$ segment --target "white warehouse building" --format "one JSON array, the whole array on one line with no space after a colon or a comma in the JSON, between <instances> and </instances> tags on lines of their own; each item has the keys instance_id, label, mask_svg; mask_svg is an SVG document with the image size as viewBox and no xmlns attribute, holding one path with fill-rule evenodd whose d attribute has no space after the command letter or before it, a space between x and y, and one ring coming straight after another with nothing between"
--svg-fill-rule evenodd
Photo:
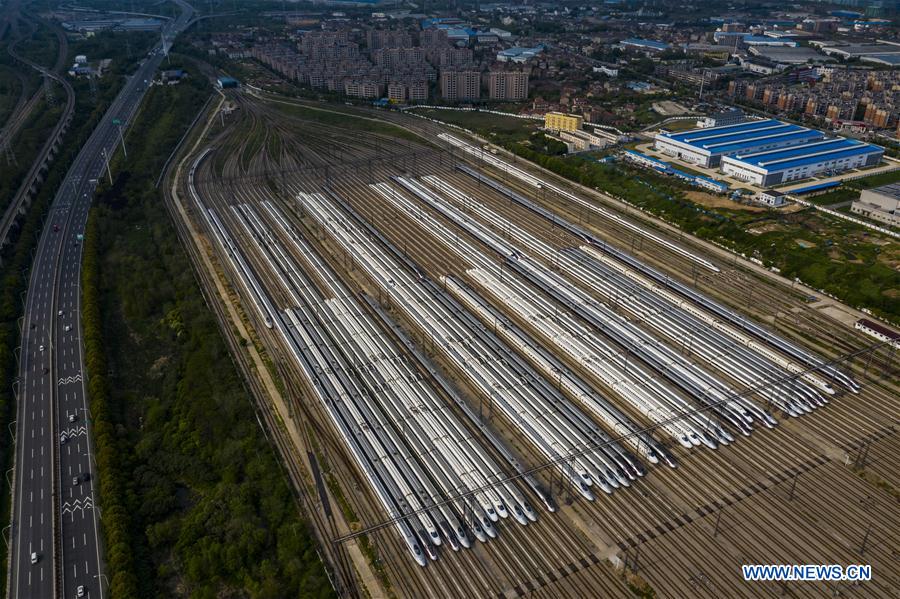
<instances>
[{"instance_id":1,"label":"white warehouse building","mask_svg":"<svg viewBox=\"0 0 900 599\"><path fill-rule=\"evenodd\" d=\"M772 119L765 119L727 125L700 128L682 132L657 134L655 138L655 150L686 162L709 168L718 166L724 156L731 156L736 154L780 148L825 138L824 133L801 126L787 123Z\"/></svg>"},{"instance_id":2,"label":"white warehouse building","mask_svg":"<svg viewBox=\"0 0 900 599\"><path fill-rule=\"evenodd\" d=\"M734 178L763 187L768 187L796 180L807 179L818 174L846 171L850 169L877 165L882 160L884 148L856 140L841 138L834 138L777 149L761 151L745 152L721 158L721 172Z\"/></svg>"}]
</instances>

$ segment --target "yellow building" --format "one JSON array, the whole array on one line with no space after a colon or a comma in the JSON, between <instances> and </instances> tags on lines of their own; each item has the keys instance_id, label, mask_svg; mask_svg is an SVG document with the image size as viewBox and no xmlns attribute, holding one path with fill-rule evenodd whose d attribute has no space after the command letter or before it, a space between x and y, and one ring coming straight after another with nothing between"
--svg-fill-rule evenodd
<instances>
[{"instance_id":1,"label":"yellow building","mask_svg":"<svg viewBox=\"0 0 900 599\"><path fill-rule=\"evenodd\" d=\"M545 114L545 128L560 131L574 131L581 130L583 122L583 117L578 115L567 114L555 112L550 112Z\"/></svg>"}]
</instances>

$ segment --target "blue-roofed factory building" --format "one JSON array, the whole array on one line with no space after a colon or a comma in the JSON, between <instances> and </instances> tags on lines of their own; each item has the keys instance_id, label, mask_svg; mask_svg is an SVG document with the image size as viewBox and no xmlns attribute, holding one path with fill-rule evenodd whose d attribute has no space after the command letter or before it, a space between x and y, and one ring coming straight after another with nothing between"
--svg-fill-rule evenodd
<instances>
[{"instance_id":1,"label":"blue-roofed factory building","mask_svg":"<svg viewBox=\"0 0 900 599\"><path fill-rule=\"evenodd\" d=\"M655 150L686 162L709 168L717 167L724 156L780 148L810 141L820 140L825 137L824 133L797 125L786 123L773 119L765 119L724 126L702 128L676 133L659 133L655 139Z\"/></svg>"},{"instance_id":2,"label":"blue-roofed factory building","mask_svg":"<svg viewBox=\"0 0 900 599\"><path fill-rule=\"evenodd\" d=\"M706 189L715 193L726 193L729 188L727 184L710 178L689 173L673 168L671 164L657 159L642 153L630 150L624 150L621 155L627 160L631 162L667 175L672 175L681 179L693 185Z\"/></svg>"},{"instance_id":3,"label":"blue-roofed factory building","mask_svg":"<svg viewBox=\"0 0 900 599\"><path fill-rule=\"evenodd\" d=\"M768 187L791 181L806 179L821 173L836 173L855 168L874 166L881 161L884 151L881 147L856 140L841 138L833 138L767 151L742 152L722 159L722 173L764 187Z\"/></svg>"},{"instance_id":4,"label":"blue-roofed factory building","mask_svg":"<svg viewBox=\"0 0 900 599\"><path fill-rule=\"evenodd\" d=\"M822 173L836 174L850 169L877 165L882 160L884 149L878 146L842 137L827 138L823 132L773 119L763 119L731 125L696 129L674 133L659 133L655 139L655 150L684 162L709 168L720 167L721 172L734 178L763 187L767 187L791 181L806 179Z\"/></svg>"}]
</instances>

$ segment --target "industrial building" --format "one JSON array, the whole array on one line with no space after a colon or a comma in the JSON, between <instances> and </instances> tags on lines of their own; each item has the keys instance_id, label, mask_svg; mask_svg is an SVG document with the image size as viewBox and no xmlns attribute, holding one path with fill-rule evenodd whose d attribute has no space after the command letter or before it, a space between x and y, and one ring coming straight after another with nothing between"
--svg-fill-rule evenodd
<instances>
[{"instance_id":1,"label":"industrial building","mask_svg":"<svg viewBox=\"0 0 900 599\"><path fill-rule=\"evenodd\" d=\"M514 47L499 51L495 58L500 62L506 62L525 63L539 54L543 52L544 48L541 44L533 47Z\"/></svg>"},{"instance_id":2,"label":"industrial building","mask_svg":"<svg viewBox=\"0 0 900 599\"><path fill-rule=\"evenodd\" d=\"M770 119L745 122L733 125L701 128L677 133L659 133L655 139L655 150L687 162L710 168L718 166L724 156L769 150L824 139L824 133L804 127Z\"/></svg>"},{"instance_id":3,"label":"industrial building","mask_svg":"<svg viewBox=\"0 0 900 599\"><path fill-rule=\"evenodd\" d=\"M549 112L545 114L545 128L558 131L576 131L582 129L583 121L583 117L579 115L561 113L557 112Z\"/></svg>"},{"instance_id":4,"label":"industrial building","mask_svg":"<svg viewBox=\"0 0 900 599\"><path fill-rule=\"evenodd\" d=\"M710 114L698 120L696 125L700 128L709 128L727 126L739 124L747 121L748 119L742 110L738 108L731 108L726 110Z\"/></svg>"},{"instance_id":5,"label":"industrial building","mask_svg":"<svg viewBox=\"0 0 900 599\"><path fill-rule=\"evenodd\" d=\"M609 136L600 135L582 130L574 131L559 131L559 137L562 141L566 142L571 151L581 151L604 148L611 144Z\"/></svg>"},{"instance_id":6,"label":"industrial building","mask_svg":"<svg viewBox=\"0 0 900 599\"><path fill-rule=\"evenodd\" d=\"M686 162L709 168L720 166L723 173L737 179L765 187L808 178L821 173L835 173L857 168L877 165L883 157L883 148L859 141L843 138L827 138L823 132L772 119L765 119L730 125L702 128L676 133L659 133L655 139L655 150Z\"/></svg>"},{"instance_id":7,"label":"industrial building","mask_svg":"<svg viewBox=\"0 0 900 599\"><path fill-rule=\"evenodd\" d=\"M785 194L781 192L773 190L766 190L759 193L757 196L758 201L772 207L779 207L785 205Z\"/></svg>"},{"instance_id":8,"label":"industrial building","mask_svg":"<svg viewBox=\"0 0 900 599\"><path fill-rule=\"evenodd\" d=\"M851 212L895 227L900 226L900 184L896 183L862 191L859 200L853 202L851 206Z\"/></svg>"},{"instance_id":9,"label":"industrial building","mask_svg":"<svg viewBox=\"0 0 900 599\"><path fill-rule=\"evenodd\" d=\"M900 334L877 322L867 319L860 319L855 324L855 329L859 330L883 342L890 342L895 347L900 347Z\"/></svg>"},{"instance_id":10,"label":"industrial building","mask_svg":"<svg viewBox=\"0 0 900 599\"><path fill-rule=\"evenodd\" d=\"M881 147L855 140L843 138L834 138L797 144L772 150L754 151L741 151L721 158L721 170L726 175L764 187L768 187L795 180L806 179L821 173L841 172L850 169L877 165L881 161L884 151Z\"/></svg>"},{"instance_id":11,"label":"industrial building","mask_svg":"<svg viewBox=\"0 0 900 599\"><path fill-rule=\"evenodd\" d=\"M677 177L692 185L705 189L714 193L727 193L729 188L727 184L710 178L685 172L672 167L672 165L668 163L639 152L630 150L624 150L621 155L625 160L656 171L660 173Z\"/></svg>"},{"instance_id":12,"label":"industrial building","mask_svg":"<svg viewBox=\"0 0 900 599\"><path fill-rule=\"evenodd\" d=\"M670 44L654 40L635 38L628 38L618 43L623 49L642 52L649 54L661 53L671 48Z\"/></svg>"}]
</instances>

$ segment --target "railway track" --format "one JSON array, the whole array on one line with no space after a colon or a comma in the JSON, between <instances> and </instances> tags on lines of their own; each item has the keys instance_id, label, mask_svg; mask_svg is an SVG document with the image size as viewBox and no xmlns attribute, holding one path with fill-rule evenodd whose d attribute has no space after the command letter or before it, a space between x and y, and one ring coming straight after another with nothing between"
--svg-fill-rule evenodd
<instances>
[{"instance_id":1,"label":"railway track","mask_svg":"<svg viewBox=\"0 0 900 599\"><path fill-rule=\"evenodd\" d=\"M897 396L876 382L864 385L858 396L838 394L826 408L712 452L672 449L681 464L677 471L655 468L626 489L590 502L561 503L558 515L544 513L529 527L503 526L497 539L467 551L445 551L424 570L412 564L398 536L385 527L370 531L391 585L405 595L585 596L604 588L610 595L627 593L623 580L606 564L609 557L623 558L653 587L670 595L749 596L759 590L737 581L735 564L777 561L807 563L834 560L852 564L868 522L889 522L896 519L896 501L885 491L866 485L835 454L860 439L883 435L871 443L871 470L891 472L898 458L890 421L896 422ZM198 173L198 193L223 216L223 224L241 247L275 305L288 305L291 297L257 242L261 232L249 233L231 207L244 204L258 207L272 201L330 269L355 291L377 297L380 293L371 278L295 198L297 193L334 193L390 242L399 260L408 255L429 275L461 274L473 265L429 240L416 221L403 214L370 187L371 182L390 183L391 177L437 175L454 182L530 234L562 250L573 240L537 223L496 196L474 186L452 170L457 159L437 152L393 165L389 160L370 162L382 147L360 135L321 137L327 127L258 107L246 102L257 130L278 121L271 134L286 138L277 142L266 137L225 142L227 158L209 161ZM811 336L824 345L814 327L833 321L807 306L802 297L765 284L755 286L740 269L723 268L703 279L683 256L674 255L670 247L648 239L634 244L640 257L689 283L695 279L716 297L752 292L764 305L754 314L763 319L782 312L800 315L793 320L776 319L777 329L793 338ZM332 459L333 474L363 524L383 522L384 510L364 489L359 472L340 459ZM888 592L897 577L891 575L891 547L898 547L897 531L889 528L869 536L866 558L887 574L867 587L871 593ZM539 464L542 458L518 438L514 428L495 419L489 426L516 448L526 462ZM418 340L440 371L452 372L408 318L396 320ZM791 588L792 595L812 597L836 590L855 593L855 587L822 584ZM595 231L611 238L629 229L599 220L587 224ZM336 458L345 451L341 440L327 427L317 426ZM840 333L840 349L859 349L866 341L854 332ZM281 245L289 247L289 237L259 208L265 228L276 232ZM335 158L366 167L336 177ZM477 394L458 376L448 376L470 398ZM325 284L320 274L311 273L310 284L320 289ZM303 264L303 257L290 248L287 255L296 264ZM529 189L515 188L537 201L548 201ZM571 209L552 204L561 215L572 217ZM243 292L241 300L249 314L252 301ZM276 355L285 355L263 330ZM294 370L289 378L303 382L301 372ZM321 412L309 421L327 422ZM397 319L396 307L386 313Z\"/></svg>"}]
</instances>

